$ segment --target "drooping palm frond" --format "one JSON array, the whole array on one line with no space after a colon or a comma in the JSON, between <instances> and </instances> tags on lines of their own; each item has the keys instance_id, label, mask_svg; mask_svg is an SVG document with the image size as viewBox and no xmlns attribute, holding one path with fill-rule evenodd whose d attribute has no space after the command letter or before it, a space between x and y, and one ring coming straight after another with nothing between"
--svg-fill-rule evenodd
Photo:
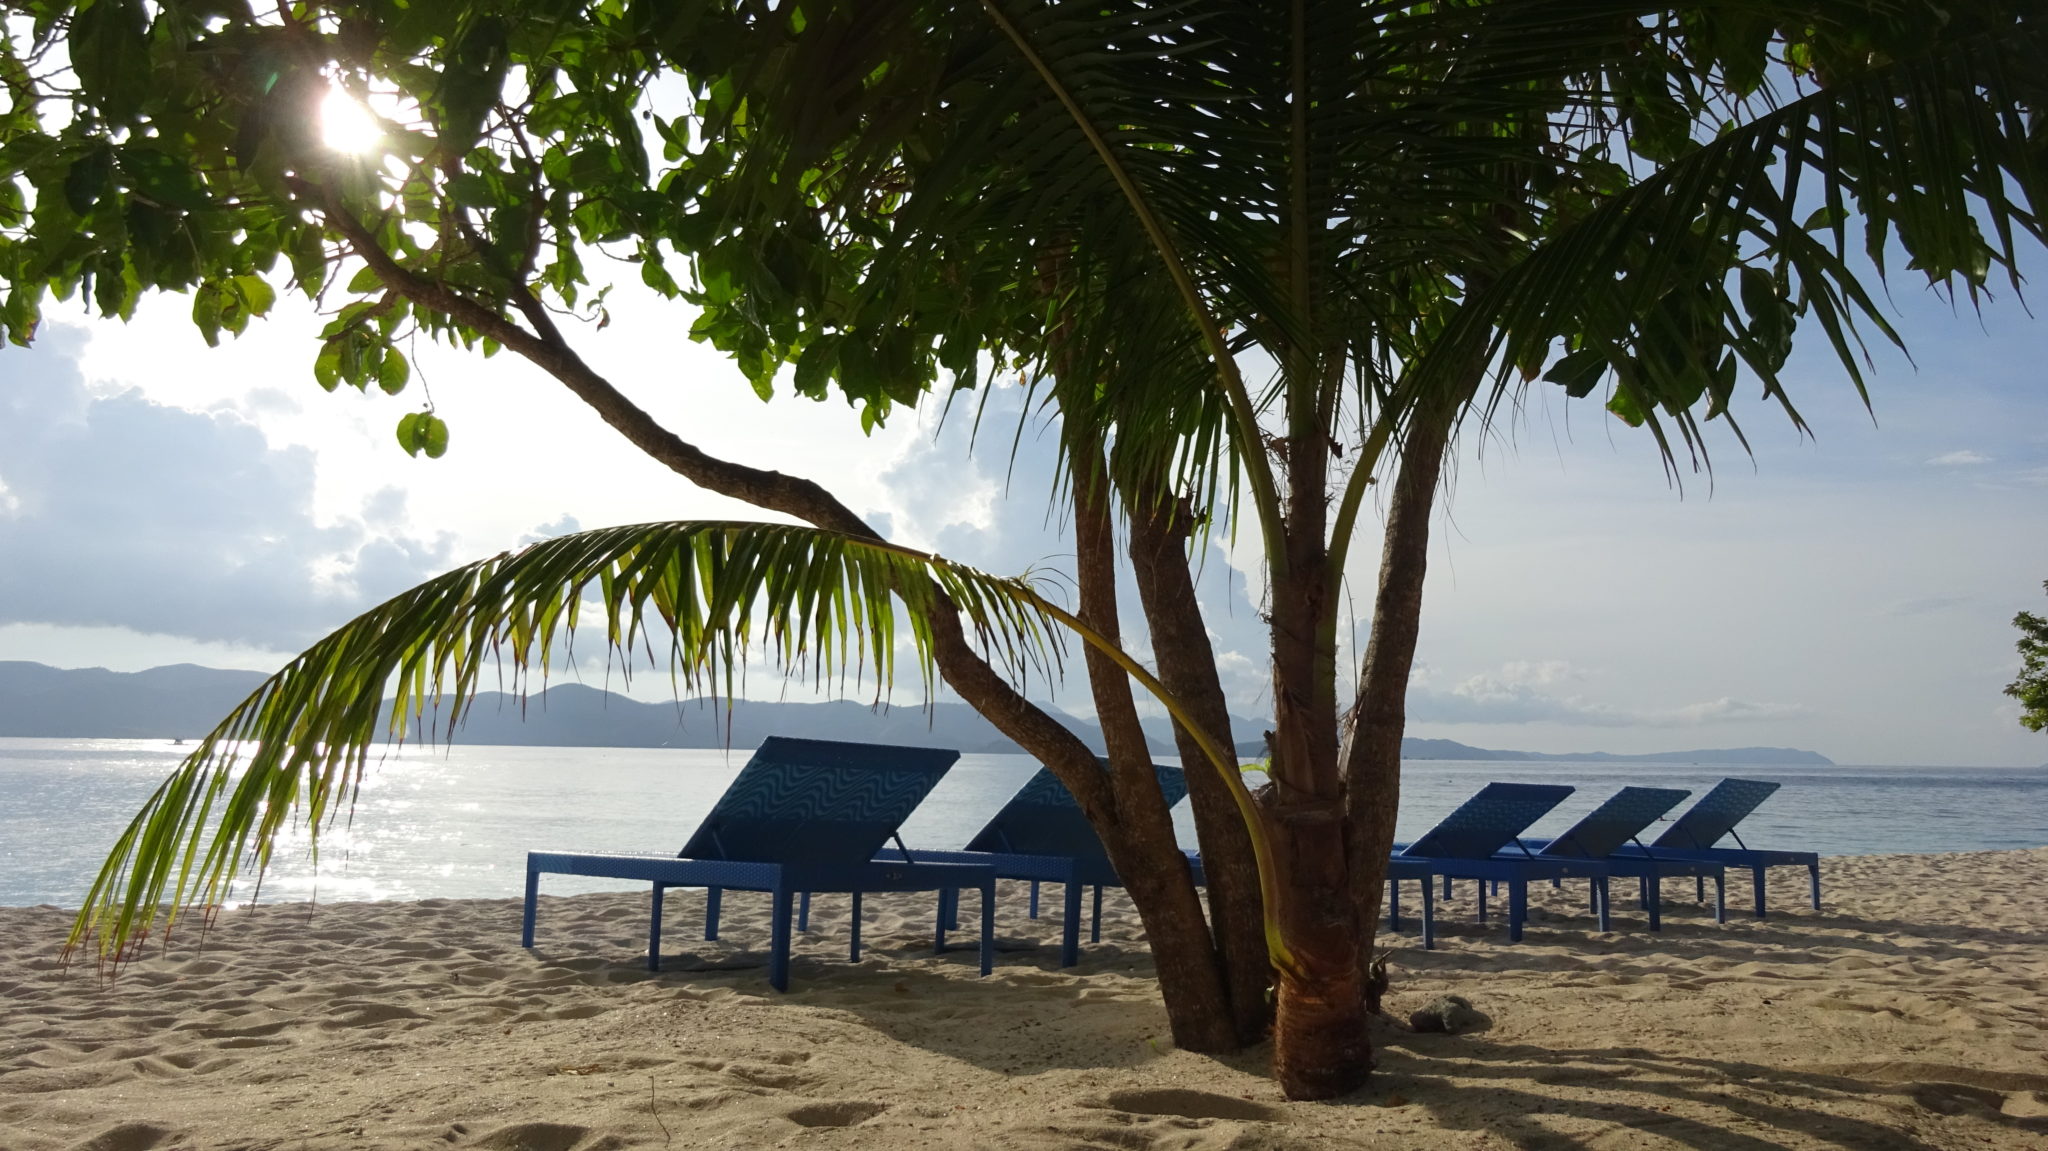
<instances>
[{"instance_id":1,"label":"drooping palm frond","mask_svg":"<svg viewBox=\"0 0 2048 1151\"><path fill-rule=\"evenodd\" d=\"M1927 14L1904 4L1889 41L1817 76L1760 75L1742 97L1731 96L1718 130L1699 124L1643 175L1570 202L1553 201L1526 226L1534 234L1509 265L1465 298L1435 346L1448 367L1485 349L1498 365L1522 368L1520 383L1504 371L1484 405L1498 405L1549 365L1548 379L1578 398L1611 380L1610 411L1656 437L1670 467L1684 454L1703 460L1701 422L1733 416L1729 402L1743 368L1798 427L1804 425L1782 373L1798 322L1810 319L1826 339L1848 380L1864 397L1865 332L1899 345L1871 283L1893 277L1892 253L1900 248L1930 283L1974 297L1996 276L2018 289L2022 248L2048 240L2048 167L2041 162L2041 109L2048 100L2048 29L2038 18L1998 21L1993 4L1915 40L1907 20ZM1577 136L1578 167L1639 157L1616 128ZM1860 259L1850 240L1861 232Z\"/></svg>"},{"instance_id":2,"label":"drooping palm frond","mask_svg":"<svg viewBox=\"0 0 2048 1151\"><path fill-rule=\"evenodd\" d=\"M311 846L353 801L379 738L406 738L410 726L437 714L453 733L488 669L512 664L512 686L522 686L587 621L602 627L611 652L664 657L677 686L731 696L744 661L755 653L819 679L858 673L884 692L896 676L899 643L906 644L927 690L934 677L931 618L943 595L993 658L1014 673L1057 673L1061 649L1053 624L1066 614L1019 579L998 578L909 548L800 526L713 521L641 524L562 536L456 569L380 604L323 639L267 680L214 729L152 797L120 837L85 900L69 942L74 948L94 937L104 960L189 905L219 902L245 866L268 867L278 835L302 819Z\"/></svg>"}]
</instances>

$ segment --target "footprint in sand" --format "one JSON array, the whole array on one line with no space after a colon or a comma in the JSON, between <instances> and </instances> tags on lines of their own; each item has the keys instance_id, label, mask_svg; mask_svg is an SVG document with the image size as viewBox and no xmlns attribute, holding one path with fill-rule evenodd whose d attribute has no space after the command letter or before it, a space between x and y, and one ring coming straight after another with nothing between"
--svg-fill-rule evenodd
<instances>
[{"instance_id":1,"label":"footprint in sand","mask_svg":"<svg viewBox=\"0 0 2048 1151\"><path fill-rule=\"evenodd\" d=\"M131 1121L119 1124L102 1132L88 1140L75 1146L74 1151L144 1151L161 1146L177 1136L175 1129L149 1122Z\"/></svg>"},{"instance_id":2,"label":"footprint in sand","mask_svg":"<svg viewBox=\"0 0 2048 1151\"><path fill-rule=\"evenodd\" d=\"M858 1100L845 1100L803 1105L784 1113L784 1117L803 1127L849 1127L862 1123L887 1109L887 1105L879 1102Z\"/></svg>"},{"instance_id":3,"label":"footprint in sand","mask_svg":"<svg viewBox=\"0 0 2048 1151\"><path fill-rule=\"evenodd\" d=\"M1114 1091L1096 1101L1084 1101L1084 1105L1143 1115L1172 1116L1193 1119L1217 1119L1265 1122L1281 1122L1286 1117L1280 1109L1251 1100L1185 1088L1151 1088Z\"/></svg>"},{"instance_id":4,"label":"footprint in sand","mask_svg":"<svg viewBox=\"0 0 2048 1151\"><path fill-rule=\"evenodd\" d=\"M479 1138L472 1146L499 1151L573 1151L583 1144L591 1130L582 1126L541 1122L532 1122L513 1125L497 1129Z\"/></svg>"}]
</instances>

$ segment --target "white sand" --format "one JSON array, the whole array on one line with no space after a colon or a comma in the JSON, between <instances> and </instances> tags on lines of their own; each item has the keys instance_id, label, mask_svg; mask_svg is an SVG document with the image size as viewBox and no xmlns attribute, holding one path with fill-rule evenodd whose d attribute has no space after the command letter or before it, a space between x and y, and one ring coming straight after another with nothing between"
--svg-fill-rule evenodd
<instances>
[{"instance_id":1,"label":"white sand","mask_svg":"<svg viewBox=\"0 0 2048 1151\"><path fill-rule=\"evenodd\" d=\"M546 898L536 950L519 949L516 900L266 907L225 917L200 951L189 934L104 985L89 968L57 968L67 914L47 908L0 911L0 1149L483 1148L553 1151L677 1147L1264 1149L1269 1148L2048 1148L2048 851L1830 859L1824 912L1794 907L1803 876L1787 871L1772 919L1715 925L1671 884L1665 932L1651 936L1634 913L1597 935L1574 890L1541 893L1525 944L1471 924L1469 894L1442 909L1442 948L1425 954L1398 937L1388 1009L1401 1017L1443 991L1461 992L1495 1020L1490 1031L1451 1038L1380 1027L1380 1069L1365 1092L1334 1104L1286 1104L1264 1073L1264 1049L1221 1060L1174 1050L1127 903L1112 898L1104 937L1072 971L1057 970L1054 922L1024 920L1022 896L1006 894L997 974L976 979L972 949L929 955L927 897L871 898L863 963L845 962L844 899L822 899L785 996L766 987L762 896L729 895L724 942L699 941L700 895L671 892L665 972L643 971L644 895ZM1748 886L1731 873L1730 906L1747 908Z\"/></svg>"}]
</instances>

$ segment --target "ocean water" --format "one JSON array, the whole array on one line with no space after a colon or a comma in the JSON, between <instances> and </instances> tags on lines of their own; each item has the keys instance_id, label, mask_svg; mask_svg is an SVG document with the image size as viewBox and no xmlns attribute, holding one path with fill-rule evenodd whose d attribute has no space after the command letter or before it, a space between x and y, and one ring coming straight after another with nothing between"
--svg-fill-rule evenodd
<instances>
[{"instance_id":1,"label":"ocean water","mask_svg":"<svg viewBox=\"0 0 2048 1151\"><path fill-rule=\"evenodd\" d=\"M303 836L281 846L263 898L325 900L516 897L522 892L525 851L538 848L675 852L740 768L748 754L695 750L497 747L403 750L374 764L351 821L323 834L318 868L306 855ZM1405 765L1399 835L1412 839L1488 781L1562 782L1579 790L1531 832L1554 834L1625 783L1704 790L1726 775L1782 781L1784 787L1737 829L1751 846L1793 848L1836 854L1994 850L2048 845L2048 769L1748 766L1413 761ZM77 905L116 836L188 749L164 741L0 739L0 905ZM961 846L1037 767L1024 756L966 755L903 828L909 846L939 849ZM641 887L625 882L550 876L543 890L556 894ZM1174 811L1184 844L1195 843L1186 803Z\"/></svg>"}]
</instances>

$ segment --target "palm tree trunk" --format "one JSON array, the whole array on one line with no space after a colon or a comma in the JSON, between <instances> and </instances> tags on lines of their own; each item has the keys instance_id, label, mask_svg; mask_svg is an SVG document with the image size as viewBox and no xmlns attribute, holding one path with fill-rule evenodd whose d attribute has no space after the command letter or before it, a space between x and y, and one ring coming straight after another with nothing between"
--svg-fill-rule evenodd
<instances>
[{"instance_id":1,"label":"palm tree trunk","mask_svg":"<svg viewBox=\"0 0 2048 1151\"><path fill-rule=\"evenodd\" d=\"M1318 697L1315 618L1325 578L1322 564L1297 562L1285 578L1275 580L1272 595L1276 727L1271 791L1262 807L1272 843L1278 922L1292 960L1280 970L1274 1033L1273 1071L1288 1099L1329 1099L1361 1086L1371 1069L1364 991L1364 940L1354 914L1356 877L1346 843L1342 786L1337 770L1335 717Z\"/></svg>"},{"instance_id":2,"label":"palm tree trunk","mask_svg":"<svg viewBox=\"0 0 2048 1151\"><path fill-rule=\"evenodd\" d=\"M1354 702L1344 721L1341 753L1346 797L1344 816L1354 877L1354 914L1364 946L1357 957L1361 965L1369 963L1399 804L1401 744L1405 727L1405 700L1418 636L1429 539L1429 522L1451 429L1462 402L1461 398L1419 410L1409 428L1387 514L1380 574L1369 641ZM1475 368L1470 381L1475 386L1483 368Z\"/></svg>"},{"instance_id":3,"label":"palm tree trunk","mask_svg":"<svg viewBox=\"0 0 2048 1151\"><path fill-rule=\"evenodd\" d=\"M1175 1043L1183 1049L1214 1053L1235 1050L1240 1044L1218 956L1187 863L1176 842L1171 817L1154 772L1149 746L1135 707L1129 677L1112 659L1091 645L1084 648L1090 686L1109 757L1115 803L1112 817L1092 819L1138 912L1154 953L1157 975ZM1075 443L1069 448L1075 471L1073 483L1079 615L1093 630L1120 644L1116 582L1116 555L1111 490L1099 444Z\"/></svg>"},{"instance_id":4,"label":"palm tree trunk","mask_svg":"<svg viewBox=\"0 0 2048 1151\"><path fill-rule=\"evenodd\" d=\"M1212 932L1221 958L1238 1040L1247 1044L1262 1040L1271 1024L1273 972L1264 936L1262 899L1251 839L1228 785L1211 770L1203 750L1177 722L1174 729L1177 749L1188 773L1189 795L1205 872ZM1160 486L1136 493L1127 505L1131 534L1129 551L1161 681L1181 700L1212 741L1227 748L1233 744L1227 704L1192 579L1187 547L1194 520L1190 511Z\"/></svg>"}]
</instances>

